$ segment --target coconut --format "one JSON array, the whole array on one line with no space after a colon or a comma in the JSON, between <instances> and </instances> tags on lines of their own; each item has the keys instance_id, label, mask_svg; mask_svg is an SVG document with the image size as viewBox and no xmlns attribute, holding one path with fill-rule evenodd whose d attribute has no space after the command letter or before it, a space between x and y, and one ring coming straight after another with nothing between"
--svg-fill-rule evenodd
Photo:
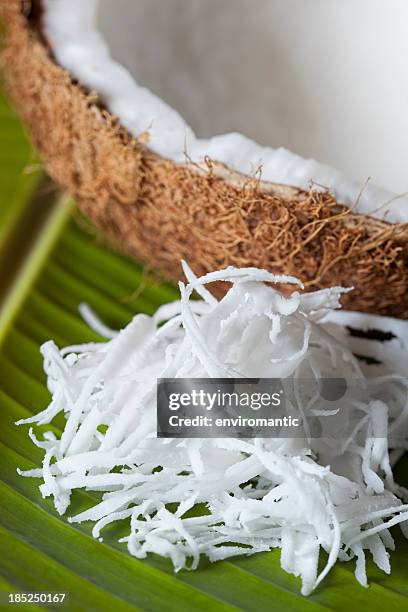
<instances>
[{"instance_id":1,"label":"coconut","mask_svg":"<svg viewBox=\"0 0 408 612\"><path fill-rule=\"evenodd\" d=\"M98 3L94 0L41 0L32 3L10 0L0 7L6 30L3 60L8 88L30 130L52 177L74 195L80 207L117 246L151 265L171 279L181 277L180 259L187 259L197 275L229 265L262 267L272 272L297 275L309 290L336 285L356 287L354 291L343 296L343 302L348 308L408 318L408 204L406 198L397 199L372 185L347 181L339 172L281 149L262 147L238 133L206 139L198 138L177 112L138 84L125 68L114 61L95 24ZM179 0L173 6L180 13Z\"/></svg>"},{"instance_id":2,"label":"coconut","mask_svg":"<svg viewBox=\"0 0 408 612\"><path fill-rule=\"evenodd\" d=\"M72 497L79 488L96 493L89 508L68 518L69 523L94 522L92 535L102 541L101 530L114 521L128 522L127 535L120 540L136 558L143 559L150 553L170 558L176 572L183 568L197 569L201 554L213 561L280 548L282 569L302 578L302 594L307 595L322 582L336 562L356 558L356 579L366 587L365 552L371 553L375 564L388 574L391 570L388 550L395 547L389 528L399 524L407 536L408 491L394 481L392 467L408 446L407 323L358 313L337 312L344 289L339 287L304 293L299 279L254 268L227 268L197 278L187 264L183 263L187 283L179 282L180 300L161 306L152 317L140 313L119 333L107 328L85 304L80 311L95 330L109 337L109 341L58 348L51 340L41 346L51 401L45 410L16 424L21 425L49 425L58 414L65 426L60 438L50 429L39 439L31 427L28 436L44 452L42 467L18 473L25 477L41 478L40 491L44 498L51 497L60 516L75 508ZM271 437L232 437L227 423L257 423L255 394L248 393L251 419L233 411L218 419L212 411L216 400L227 409L224 391L214 387L200 402L212 423L202 423L199 438L163 437L157 434L157 379L250 378L257 376L281 379L286 398L281 407L287 421L271 431ZM350 335L344 343L345 322L356 324L355 332L374 325L396 335L387 344L354 336L353 350L382 358L374 365L360 363L350 350ZM322 376L337 376L347 381L348 398L329 409L320 388ZM222 279L232 285L225 297L218 302L206 287ZM328 553L327 564L318 573L320 547ZM288 298L279 291L283 283L293 287ZM267 417L280 415L270 405ZM223 429L212 429L219 419ZM201 299L190 299L195 290ZM291 412L301 426L294 426ZM316 430L315 416L322 417Z\"/></svg>"}]
</instances>

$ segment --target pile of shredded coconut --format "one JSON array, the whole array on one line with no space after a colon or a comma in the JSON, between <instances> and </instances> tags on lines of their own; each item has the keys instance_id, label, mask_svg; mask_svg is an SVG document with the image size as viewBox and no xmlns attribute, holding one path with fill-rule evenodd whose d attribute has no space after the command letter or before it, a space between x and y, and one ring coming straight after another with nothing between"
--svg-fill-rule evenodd
<instances>
[{"instance_id":1,"label":"pile of shredded coconut","mask_svg":"<svg viewBox=\"0 0 408 612\"><path fill-rule=\"evenodd\" d=\"M65 514L74 489L100 492L100 502L68 520L73 523L94 521L93 536L100 539L101 530L112 521L128 520L131 532L123 539L132 555L141 559L151 552L170 558L176 571L182 568L196 569L202 553L212 561L281 548L281 568L301 578L303 595L310 594L337 562L356 558L356 579L366 587L365 555L368 550L379 568L390 573L389 550L395 547L389 528L399 522L407 534L408 507L401 500L407 492L394 483L389 448L399 455L408 443L399 433L408 421L407 387L402 377L384 372L383 381L394 378L405 402L391 402L376 397L376 385L371 386L369 403L356 402L355 410L364 415L365 445L359 445L354 437L339 441L329 426L324 438L310 438L307 431L308 415L319 413L319 397L305 402L299 388L297 408L304 421L305 438L287 439L156 439L156 378L191 377L257 377L268 378L338 376L368 381L349 349L326 330L324 318L339 306L339 298L345 289L335 288L308 293L294 292L287 298L274 287L280 283L303 288L297 278L273 275L263 270L230 268L198 278L184 265L188 284L180 283L181 300L159 308L153 318L139 313L119 334L104 327L85 306L81 312L92 326L109 338L109 342L66 347L60 351L51 340L41 347L52 400L46 411L18 423L48 424L62 411L67 421L60 439L49 431L40 442L30 429L30 438L45 452L42 468L19 473L43 479L40 488L43 497L52 496L58 513ZM204 285L221 280L233 283L223 300L217 301ZM329 554L323 571L317 573L320 548ZM389 438L375 435L384 424ZM202 299L189 300L194 290Z\"/></svg>"}]
</instances>

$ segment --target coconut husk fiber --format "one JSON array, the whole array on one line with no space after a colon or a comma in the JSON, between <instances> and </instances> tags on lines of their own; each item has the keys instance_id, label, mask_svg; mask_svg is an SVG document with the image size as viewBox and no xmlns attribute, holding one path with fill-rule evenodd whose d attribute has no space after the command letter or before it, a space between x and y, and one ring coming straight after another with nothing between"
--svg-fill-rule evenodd
<instances>
[{"instance_id":1,"label":"coconut husk fiber","mask_svg":"<svg viewBox=\"0 0 408 612\"><path fill-rule=\"evenodd\" d=\"M307 191L263 182L259 176L243 177L210 160L200 167L193 164L177 165L152 153L143 138L136 140L120 126L119 121L102 107L95 93L87 92L71 79L70 74L55 63L39 30L41 21L38 6L18 0L8 0L0 5L0 13L5 25L5 46L2 58L7 88L28 128L52 178L74 195L79 206L118 248L147 263L168 278L177 279L182 277L180 261L183 257L198 275L227 265L263 267L275 273L294 274L302 280L308 289L335 285L354 286L356 290L343 297L347 308L408 319L408 227L384 222L359 214L337 202L329 192Z\"/></svg>"}]
</instances>

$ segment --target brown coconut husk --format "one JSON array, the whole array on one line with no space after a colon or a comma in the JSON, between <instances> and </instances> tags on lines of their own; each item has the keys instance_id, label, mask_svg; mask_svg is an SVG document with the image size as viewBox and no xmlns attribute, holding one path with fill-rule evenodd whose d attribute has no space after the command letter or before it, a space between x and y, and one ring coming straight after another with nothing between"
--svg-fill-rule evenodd
<instances>
[{"instance_id":1,"label":"brown coconut husk","mask_svg":"<svg viewBox=\"0 0 408 612\"><path fill-rule=\"evenodd\" d=\"M306 191L264 182L258 177L244 177L219 164L209 161L201 167L189 163L177 165L149 151L147 137L135 140L99 102L97 95L86 91L70 78L70 74L56 64L38 30L41 17L36 4L35 19L30 19L30 5L20 0L7 0L0 8L6 28L3 62L8 89L31 133L35 144L44 158L49 174L74 195L80 207L119 248L152 266L169 278L182 278L180 259L186 259L196 273L200 274L229 265L263 267L275 273L289 273L298 276L309 289L339 285L356 288L343 299L347 308L408 319L408 227L384 222L359 214L337 202L329 192Z\"/></svg>"}]
</instances>

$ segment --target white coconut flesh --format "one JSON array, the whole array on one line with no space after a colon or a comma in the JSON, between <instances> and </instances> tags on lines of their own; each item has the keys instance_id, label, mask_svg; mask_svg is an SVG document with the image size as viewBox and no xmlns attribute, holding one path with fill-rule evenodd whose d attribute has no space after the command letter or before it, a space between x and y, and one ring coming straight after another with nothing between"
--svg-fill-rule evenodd
<instances>
[{"instance_id":1,"label":"white coconut flesh","mask_svg":"<svg viewBox=\"0 0 408 612\"><path fill-rule=\"evenodd\" d=\"M395 223L408 222L408 186L405 169L408 162L408 114L405 106L408 95L408 81L404 59L407 55L405 25L408 12L406 0L395 0L392 9L380 0L356 0L352 3L321 0L257 0L256 4L243 0L94 0L44 0L44 32L59 63L87 88L96 91L106 106L135 137L148 134L148 146L155 152L178 163L202 163L208 157L246 175L255 175L260 168L263 180L306 188L313 184L328 187L339 201L363 213ZM314 161L314 156L341 168L343 172ZM285 146L298 151L307 158L291 153ZM223 129L231 132L221 136L214 135ZM178 110L188 117L192 129L183 118ZM261 141L261 146L240 132ZM143 87L144 81L155 93Z\"/></svg>"},{"instance_id":2,"label":"white coconut flesh","mask_svg":"<svg viewBox=\"0 0 408 612\"><path fill-rule=\"evenodd\" d=\"M356 579L366 587L365 554L370 554L380 569L390 573L389 552L395 545L389 528L399 524L407 534L408 492L394 482L392 467L408 446L408 410L407 358L408 323L396 320L337 311L343 289L335 288L303 294L300 281L292 277L275 276L263 270L229 268L197 279L185 264L186 284L180 283L180 301L159 307L154 317L138 314L120 333L106 328L85 305L80 310L90 325L110 339L106 342L60 348L50 341L41 347L52 401L43 412L20 423L46 425L62 412L66 420L63 432L49 431L40 439L30 430L32 441L44 451L43 468L22 472L22 476L41 478L41 495L52 498L60 515L69 509L72 493L79 489L95 492L88 510L68 518L71 523L94 522L93 536L102 540L104 527L115 521L127 521L130 530L123 540L131 554L141 559L151 552L170 558L176 570L197 568L201 554L214 561L280 547L282 569L302 578L302 593L308 595L324 578L336 562L356 558ZM323 437L308 437L309 417L322 409L320 397L306 398L300 384L295 409L303 417L304 437L276 439L156 439L156 379L170 377L225 377L318 378L323 375L352 379L369 390L368 398L348 407L350 418L359 414L363 442L357 441L355 429L339 440L338 420L325 417ZM345 325L361 330L374 328L391 333L386 343L347 335ZM221 302L215 299L205 285L223 279L233 284ZM359 364L352 352L376 357L376 365ZM281 282L292 284L294 292L287 298L278 291ZM395 392L381 398L382 385L393 380ZM319 551L327 551L326 564L318 573ZM190 301L194 289L202 299ZM198 511L197 504L205 504L206 512Z\"/></svg>"}]
</instances>

